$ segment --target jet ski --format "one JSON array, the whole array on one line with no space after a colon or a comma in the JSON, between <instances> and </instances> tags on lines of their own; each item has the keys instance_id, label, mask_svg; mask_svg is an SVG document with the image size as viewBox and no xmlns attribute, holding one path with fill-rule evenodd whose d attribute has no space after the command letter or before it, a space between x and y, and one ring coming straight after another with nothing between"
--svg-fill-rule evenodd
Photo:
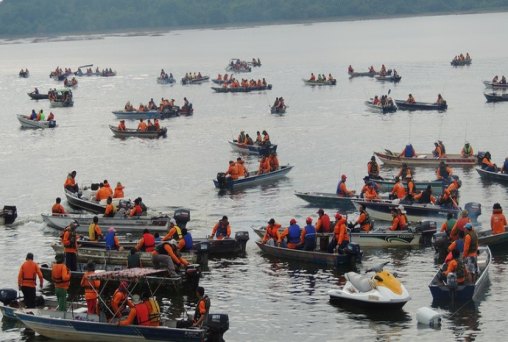
<instances>
[{"instance_id":1,"label":"jet ski","mask_svg":"<svg viewBox=\"0 0 508 342\"><path fill-rule=\"evenodd\" d=\"M330 302L348 304L357 307L369 308L398 309L402 308L411 298L403 284L391 273L383 268L388 264L388 262L375 266L365 272L376 272L371 276L363 275L353 272L346 273L345 277L347 282L341 289L329 290Z\"/></svg>"}]
</instances>

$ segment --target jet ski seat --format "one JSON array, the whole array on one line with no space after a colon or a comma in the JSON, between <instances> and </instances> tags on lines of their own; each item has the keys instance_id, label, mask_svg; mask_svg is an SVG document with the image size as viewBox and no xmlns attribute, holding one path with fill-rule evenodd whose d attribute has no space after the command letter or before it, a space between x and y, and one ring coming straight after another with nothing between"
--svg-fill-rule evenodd
<instances>
[{"instance_id":1,"label":"jet ski seat","mask_svg":"<svg viewBox=\"0 0 508 342\"><path fill-rule=\"evenodd\" d=\"M370 277L364 276L354 272L347 272L345 276L348 281L350 281L353 286L360 292L367 292L373 289L372 284L370 280Z\"/></svg>"}]
</instances>

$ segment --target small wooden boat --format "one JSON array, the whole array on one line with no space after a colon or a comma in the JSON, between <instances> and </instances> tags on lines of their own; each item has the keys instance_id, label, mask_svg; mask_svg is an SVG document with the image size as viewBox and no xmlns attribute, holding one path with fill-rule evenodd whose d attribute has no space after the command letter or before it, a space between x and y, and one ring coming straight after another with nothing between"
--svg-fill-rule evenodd
<instances>
[{"instance_id":1,"label":"small wooden boat","mask_svg":"<svg viewBox=\"0 0 508 342\"><path fill-rule=\"evenodd\" d=\"M438 270L436 274L430 283L429 288L433 298L434 302L464 302L478 299L479 295L483 293L488 282L488 274L492 256L489 247L482 246L478 248L479 256L478 254L477 263L479 272L475 284L465 283L461 285L453 284L448 284L441 279L441 270Z\"/></svg>"},{"instance_id":2,"label":"small wooden boat","mask_svg":"<svg viewBox=\"0 0 508 342\"><path fill-rule=\"evenodd\" d=\"M365 101L365 105L369 108L370 111L377 113L385 114L389 113L393 113L397 111L397 107L395 104L391 105L387 105L383 106L379 105L375 105L370 101Z\"/></svg>"},{"instance_id":3,"label":"small wooden boat","mask_svg":"<svg viewBox=\"0 0 508 342\"><path fill-rule=\"evenodd\" d=\"M286 110L287 106L283 106L282 108L274 107L276 106L270 106L271 114L276 114L281 115L286 113Z\"/></svg>"},{"instance_id":4,"label":"small wooden boat","mask_svg":"<svg viewBox=\"0 0 508 342\"><path fill-rule=\"evenodd\" d=\"M484 85L488 88L492 88L494 89L498 88L500 89L504 89L508 88L508 83L504 83L488 81L483 81Z\"/></svg>"},{"instance_id":5,"label":"small wooden boat","mask_svg":"<svg viewBox=\"0 0 508 342\"><path fill-rule=\"evenodd\" d=\"M41 129L49 128L53 128L57 127L56 121L55 120L45 121L47 120L43 121L32 120L26 116L24 115L19 114L17 117L20 123L22 128Z\"/></svg>"},{"instance_id":6,"label":"small wooden boat","mask_svg":"<svg viewBox=\"0 0 508 342\"><path fill-rule=\"evenodd\" d=\"M134 137L143 138L148 138L152 139L161 137L165 137L167 133L167 127L162 127L158 130L154 130L140 131L136 129L131 129L119 130L117 126L109 125L110 130L112 131L115 137L122 138Z\"/></svg>"},{"instance_id":7,"label":"small wooden boat","mask_svg":"<svg viewBox=\"0 0 508 342\"><path fill-rule=\"evenodd\" d=\"M487 100L487 102L495 102L508 101L508 94L502 93L504 94L500 94L493 92L491 93L484 93L484 95Z\"/></svg>"},{"instance_id":8,"label":"small wooden boat","mask_svg":"<svg viewBox=\"0 0 508 342\"><path fill-rule=\"evenodd\" d=\"M5 225L3 224L9 225L13 223L17 217L17 210L16 206L11 206L5 205L1 211L0 212L0 224Z\"/></svg>"},{"instance_id":9,"label":"small wooden boat","mask_svg":"<svg viewBox=\"0 0 508 342\"><path fill-rule=\"evenodd\" d=\"M77 193L69 191L68 189L64 189L67 201L70 206L76 209L81 209L97 214L104 214L106 206L106 200L104 200L99 202L95 200L95 194L97 189L95 189L95 185L93 185L94 190L86 187L78 192ZM118 199L116 197L113 201L114 205L119 209L129 209L132 205L130 201L122 198Z\"/></svg>"},{"instance_id":10,"label":"small wooden boat","mask_svg":"<svg viewBox=\"0 0 508 342\"><path fill-rule=\"evenodd\" d=\"M335 86L337 81L335 80L337 79L321 81L315 80L311 80L303 79L303 81L305 85L314 86Z\"/></svg>"},{"instance_id":11,"label":"small wooden boat","mask_svg":"<svg viewBox=\"0 0 508 342\"><path fill-rule=\"evenodd\" d=\"M288 165L284 165L277 170L264 174L257 175L257 171L249 172L248 176L246 177L233 180L229 177L226 177L223 172L217 174L217 179L213 179L214 184L216 188L221 189L235 189L245 187L254 186L260 184L270 183L281 178L285 177L294 166Z\"/></svg>"},{"instance_id":12,"label":"small wooden boat","mask_svg":"<svg viewBox=\"0 0 508 342\"><path fill-rule=\"evenodd\" d=\"M396 83L400 81L401 80L401 76L399 75L386 75L382 76L380 75L375 76L375 77L377 81L387 82L391 82Z\"/></svg>"},{"instance_id":13,"label":"small wooden boat","mask_svg":"<svg viewBox=\"0 0 508 342\"><path fill-rule=\"evenodd\" d=\"M190 113L184 109L177 106L174 106L170 108L164 108L162 112L158 110L140 111L130 111L120 110L111 112L119 119L136 120L142 119L146 120L151 119L163 119L175 117L179 116L183 116L192 115L193 110L191 106Z\"/></svg>"},{"instance_id":14,"label":"small wooden boat","mask_svg":"<svg viewBox=\"0 0 508 342\"><path fill-rule=\"evenodd\" d=\"M389 150L385 150L385 152L373 152L384 164L400 166L405 163L409 166L424 166L436 168L441 161L445 161L447 165L458 167L471 167L476 165L478 161L476 156L467 157L463 157L459 154L448 154L442 158L436 158L430 153L420 153L415 157L408 158L392 152Z\"/></svg>"},{"instance_id":15,"label":"small wooden boat","mask_svg":"<svg viewBox=\"0 0 508 342\"><path fill-rule=\"evenodd\" d=\"M453 66L460 66L471 65L472 61L472 59L468 59L460 60L455 59L450 62L450 64Z\"/></svg>"},{"instance_id":16,"label":"small wooden boat","mask_svg":"<svg viewBox=\"0 0 508 342\"><path fill-rule=\"evenodd\" d=\"M30 74L28 70L24 71L20 71L19 73L19 77L22 78L29 78Z\"/></svg>"},{"instance_id":17,"label":"small wooden boat","mask_svg":"<svg viewBox=\"0 0 508 342\"><path fill-rule=\"evenodd\" d=\"M344 254L323 252L318 250L312 251L308 251L284 248L262 243L256 240L256 243L263 253L271 256L301 263L307 263L314 264L325 267L343 268L344 267L352 267L357 263L361 263L362 256L363 252L361 252L360 247L357 243L351 243L345 250Z\"/></svg>"},{"instance_id":18,"label":"small wooden boat","mask_svg":"<svg viewBox=\"0 0 508 342\"><path fill-rule=\"evenodd\" d=\"M158 77L157 79L157 83L160 84L173 84L177 81L174 78L170 77L164 78Z\"/></svg>"},{"instance_id":19,"label":"small wooden boat","mask_svg":"<svg viewBox=\"0 0 508 342\"><path fill-rule=\"evenodd\" d=\"M395 100L395 102L397 106L400 110L408 110L412 111L421 110L432 110L443 111L447 110L447 106L448 107L446 103L441 104L420 102L410 103L404 100Z\"/></svg>"},{"instance_id":20,"label":"small wooden boat","mask_svg":"<svg viewBox=\"0 0 508 342\"><path fill-rule=\"evenodd\" d=\"M240 93L256 91L260 91L271 90L273 85L269 84L265 86L259 86L239 87L210 87L217 93Z\"/></svg>"},{"instance_id":21,"label":"small wooden boat","mask_svg":"<svg viewBox=\"0 0 508 342\"><path fill-rule=\"evenodd\" d=\"M337 208L348 211L353 211L355 208L352 202L352 199L359 198L358 196L348 197L340 196L334 193L310 192L295 192L296 196L304 200L315 207L324 208Z\"/></svg>"},{"instance_id":22,"label":"small wooden boat","mask_svg":"<svg viewBox=\"0 0 508 342\"><path fill-rule=\"evenodd\" d=\"M31 93L27 93L29 97L33 100L49 99L48 98L48 94L43 94L39 93L37 94L33 92L29 92Z\"/></svg>"},{"instance_id":23,"label":"small wooden boat","mask_svg":"<svg viewBox=\"0 0 508 342\"><path fill-rule=\"evenodd\" d=\"M373 77L377 75L381 75L379 71L376 71L372 72L368 71L366 72L357 72L347 73L349 74L349 78L362 77ZM391 75L392 73L392 69L388 69L386 72L386 75Z\"/></svg>"},{"instance_id":24,"label":"small wooden boat","mask_svg":"<svg viewBox=\"0 0 508 342\"><path fill-rule=\"evenodd\" d=\"M201 76L203 77L189 79L187 78L182 78L181 81L182 85L199 84L209 81L209 76Z\"/></svg>"},{"instance_id":25,"label":"small wooden boat","mask_svg":"<svg viewBox=\"0 0 508 342\"><path fill-rule=\"evenodd\" d=\"M479 167L476 170L482 179L496 181L506 183L508 183L508 173L494 172L485 170Z\"/></svg>"},{"instance_id":26,"label":"small wooden boat","mask_svg":"<svg viewBox=\"0 0 508 342\"><path fill-rule=\"evenodd\" d=\"M264 145L252 144L254 145L241 144L236 141L238 140L228 140L228 142L234 151L235 151L247 154L258 155L267 155L277 151L277 144Z\"/></svg>"},{"instance_id":27,"label":"small wooden boat","mask_svg":"<svg viewBox=\"0 0 508 342\"><path fill-rule=\"evenodd\" d=\"M73 100L73 95L71 90L69 89L60 89L54 91L55 95L53 98L48 92L48 97L50 102L50 106L53 107L72 107L74 103Z\"/></svg>"}]
</instances>

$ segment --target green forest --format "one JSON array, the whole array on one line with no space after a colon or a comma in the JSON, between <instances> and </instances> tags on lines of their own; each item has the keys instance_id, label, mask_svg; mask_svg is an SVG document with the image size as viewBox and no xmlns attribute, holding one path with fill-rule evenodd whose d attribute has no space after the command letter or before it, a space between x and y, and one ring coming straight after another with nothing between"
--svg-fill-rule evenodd
<instances>
[{"instance_id":1,"label":"green forest","mask_svg":"<svg viewBox=\"0 0 508 342\"><path fill-rule=\"evenodd\" d=\"M480 11L499 11L508 10L508 2L504 0L338 0L3 0L0 4L0 36L6 37L85 33L94 33L137 30L153 30L192 27L202 27L224 25L240 25L254 23L272 23L284 21L335 20L357 18L371 18L391 16L422 15L437 13L460 13Z\"/></svg>"}]
</instances>

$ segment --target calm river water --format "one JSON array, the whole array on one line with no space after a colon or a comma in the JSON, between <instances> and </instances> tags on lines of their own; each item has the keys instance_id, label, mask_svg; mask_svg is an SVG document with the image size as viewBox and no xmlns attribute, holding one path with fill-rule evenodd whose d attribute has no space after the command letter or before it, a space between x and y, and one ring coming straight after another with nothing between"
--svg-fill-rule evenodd
<instances>
[{"instance_id":1,"label":"calm river water","mask_svg":"<svg viewBox=\"0 0 508 342\"><path fill-rule=\"evenodd\" d=\"M477 150L489 150L498 164L507 156L508 104L486 104L481 81L508 71L508 51L503 30L508 14L504 13L220 29L199 29L144 36L112 35L89 40L69 40L56 42L4 41L0 48L0 90L2 131L0 135L0 204L14 204L20 215L14 227L5 227L0 235L0 287L15 287L18 269L28 251L33 251L38 262L54 258L50 245L59 234L44 225L39 214L49 211L56 196L63 196L62 186L68 171L77 170L80 184L105 179L123 182L128 197L142 196L149 207L168 212L179 206L191 208L193 236L208 235L215 221L228 214L233 230L249 230L248 257L213 261L202 282L212 300L212 311L229 313L231 327L224 337L229 341L291 340L298 341L367 340L486 340L504 335L505 303L508 299L507 255L497 255L490 271L491 282L482 300L458 311L438 308L445 316L441 329L418 328L414 315L418 308L431 305L432 299L427 286L435 271L432 249L366 251L362 269L384 260L393 261L392 268L405 275L401 278L413 298L398 315L368 315L329 305L327 291L341 283L341 274L278 261L262 256L253 242L256 238L251 228L264 224L271 217L285 224L294 216L302 223L306 216L316 217L316 209L294 196L294 191L334 191L339 174L347 173L349 186L359 190L372 151L386 148L398 151L410 140L418 151L431 151L435 140L443 140L449 152L459 152L466 139ZM277 144L280 162L296 165L287 178L274 184L220 196L211 183L217 172L226 170L228 161L236 157L226 142L243 130L251 134L266 129ZM122 108L128 99L136 104L163 97L173 98L181 105L184 95L194 104L195 116L161 121L168 129L168 138L150 141L114 139L107 125L117 124L111 111ZM21 130L14 114L29 114L32 109L49 111L48 101L32 102L26 94L37 86L42 92L60 85L47 76L57 66L74 68L88 63L117 70L119 76L111 78L80 78L73 108L54 109L59 128L52 130ZM248 59L259 56L264 65L244 77L264 78L275 87L270 92L242 94L214 94L208 84L193 86L162 86L154 82L162 67L180 79L186 71L197 71L215 77L233 57ZM410 92L420 101L434 101L439 92L450 103L446 113L402 112L384 116L368 112L362 102L376 94L385 94L391 89L392 97L404 100ZM508 189L502 185L482 182L474 169L454 171L463 179L461 200L483 203L482 223L488 223L493 202L508 206ZM347 79L346 69L349 64L362 71L372 64L379 68L382 62L402 74L400 85L384 84L367 78ZM301 79L312 73L331 73L339 79L336 87L317 88L305 87ZM13 341L42 339L26 334L20 327L4 323L0 339ZM283 96L290 107L284 117L270 116L268 108L276 96ZM469 52L474 60L470 67L452 68L448 62L459 52ZM432 169L417 169L418 179L432 178ZM32 75L27 79L18 79L18 70L27 67ZM248 167L257 168L257 158L248 157ZM385 176L395 172L384 168Z\"/></svg>"}]
</instances>

